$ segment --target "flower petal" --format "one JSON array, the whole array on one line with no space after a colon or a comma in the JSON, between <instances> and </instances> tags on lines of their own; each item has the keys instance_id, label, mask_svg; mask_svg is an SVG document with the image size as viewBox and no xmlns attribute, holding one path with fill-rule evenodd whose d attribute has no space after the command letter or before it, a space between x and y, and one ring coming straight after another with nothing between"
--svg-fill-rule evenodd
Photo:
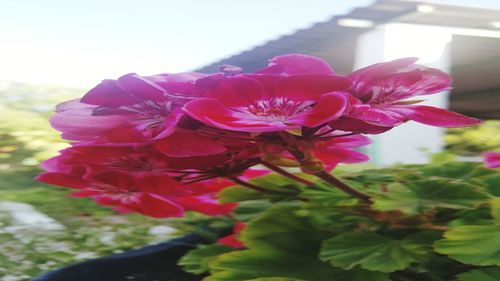
<instances>
[{"instance_id":1,"label":"flower petal","mask_svg":"<svg viewBox=\"0 0 500 281\"><path fill-rule=\"evenodd\" d=\"M68 139L77 140L90 140L102 135L108 131L121 125L128 117L120 115L93 116L93 108L91 107L86 108L62 111L56 114L50 118L51 125L57 130L63 133L63 136Z\"/></svg>"},{"instance_id":2,"label":"flower petal","mask_svg":"<svg viewBox=\"0 0 500 281\"><path fill-rule=\"evenodd\" d=\"M443 127L460 127L473 125L481 123L481 120L474 118L468 117L454 112L439 108L428 106L419 105L417 106L399 106L398 109L405 107L402 112L406 117L414 121L425 124L434 126Z\"/></svg>"},{"instance_id":3,"label":"flower petal","mask_svg":"<svg viewBox=\"0 0 500 281\"><path fill-rule=\"evenodd\" d=\"M349 80L341 76L308 74L304 75L300 75L285 77L278 82L276 90L276 96L285 98L289 100L302 101L317 101L322 95L330 92L347 90L351 84Z\"/></svg>"},{"instance_id":4,"label":"flower petal","mask_svg":"<svg viewBox=\"0 0 500 281\"><path fill-rule=\"evenodd\" d=\"M117 85L116 80L111 80L107 79L109 80L104 80L99 84L88 92L81 98L81 102L94 105L117 107L118 106L129 105L137 103L138 101L137 99L125 91Z\"/></svg>"},{"instance_id":5,"label":"flower petal","mask_svg":"<svg viewBox=\"0 0 500 281\"><path fill-rule=\"evenodd\" d=\"M185 210L193 211L212 216L224 215L232 211L236 206L236 204L232 203L223 204L219 203L212 196L206 195L201 196L177 197L173 201L178 204L182 206Z\"/></svg>"},{"instance_id":6,"label":"flower petal","mask_svg":"<svg viewBox=\"0 0 500 281\"><path fill-rule=\"evenodd\" d=\"M310 74L322 74L331 75L335 74L333 70L328 63L321 59L316 57L300 54L286 54L288 55L283 55L272 58L269 62L268 67L256 72L262 74L274 74L287 75Z\"/></svg>"},{"instance_id":7,"label":"flower petal","mask_svg":"<svg viewBox=\"0 0 500 281\"><path fill-rule=\"evenodd\" d=\"M152 82L145 79L141 77L134 73L131 73L118 78L116 84L125 91L139 100L144 100L161 101L165 99L164 95L165 91L160 87Z\"/></svg>"},{"instance_id":8,"label":"flower petal","mask_svg":"<svg viewBox=\"0 0 500 281\"><path fill-rule=\"evenodd\" d=\"M384 62L375 64L362 68L351 73L348 77L353 81L366 83L397 72L400 70L413 64L419 59L415 57L409 57L407 58L402 58L394 60L388 62Z\"/></svg>"},{"instance_id":9,"label":"flower petal","mask_svg":"<svg viewBox=\"0 0 500 281\"><path fill-rule=\"evenodd\" d=\"M145 193L140 198L138 205L140 213L144 214L144 215L156 218L177 217L181 217L184 213L184 209L180 206L167 199L163 197L151 194Z\"/></svg>"},{"instance_id":10,"label":"flower petal","mask_svg":"<svg viewBox=\"0 0 500 281\"><path fill-rule=\"evenodd\" d=\"M90 184L89 182L78 177L62 173L56 172L46 172L39 175L35 178L38 181L49 184L72 188L80 189L88 187Z\"/></svg>"},{"instance_id":11,"label":"flower petal","mask_svg":"<svg viewBox=\"0 0 500 281\"><path fill-rule=\"evenodd\" d=\"M237 76L239 77L220 77L219 79L207 78L201 79L197 84L197 90L201 93L203 97L212 98L216 99L226 106L247 106L261 99L263 90L261 84L257 81L253 79ZM211 79L211 83L206 82Z\"/></svg>"},{"instance_id":12,"label":"flower petal","mask_svg":"<svg viewBox=\"0 0 500 281\"><path fill-rule=\"evenodd\" d=\"M206 76L206 74L193 72L191 73L163 74L143 77L146 79L156 84L167 91L167 93L175 95L194 96L195 94L195 81L202 78Z\"/></svg>"},{"instance_id":13,"label":"flower petal","mask_svg":"<svg viewBox=\"0 0 500 281\"><path fill-rule=\"evenodd\" d=\"M335 129L345 131L350 131L356 133L375 134L379 134L388 131L394 127L389 127L374 125L361 120L348 117L342 117L329 123L329 126Z\"/></svg>"},{"instance_id":14,"label":"flower petal","mask_svg":"<svg viewBox=\"0 0 500 281\"><path fill-rule=\"evenodd\" d=\"M500 167L500 152L495 152L492 151L484 153L484 160L486 167L491 168L496 168Z\"/></svg>"},{"instance_id":15,"label":"flower petal","mask_svg":"<svg viewBox=\"0 0 500 281\"><path fill-rule=\"evenodd\" d=\"M184 157L201 156L218 154L226 151L225 146L219 141L206 137L200 135L194 132L183 130L178 130L173 134L166 138L155 142L155 146L164 154L171 157Z\"/></svg>"},{"instance_id":16,"label":"flower petal","mask_svg":"<svg viewBox=\"0 0 500 281\"><path fill-rule=\"evenodd\" d=\"M310 109L301 114L296 115L291 118L289 118L287 122L294 124L299 124L303 126L311 127L315 127L326 123L332 120L336 119L343 114L347 106L347 99L343 93L330 93L322 95L317 104Z\"/></svg>"}]
</instances>

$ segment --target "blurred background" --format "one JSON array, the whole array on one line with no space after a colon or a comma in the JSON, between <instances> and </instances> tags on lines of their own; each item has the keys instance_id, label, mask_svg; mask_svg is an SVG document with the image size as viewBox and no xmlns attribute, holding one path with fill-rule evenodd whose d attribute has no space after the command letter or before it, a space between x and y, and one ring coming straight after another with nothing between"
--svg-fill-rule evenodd
<instances>
[{"instance_id":1,"label":"blurred background","mask_svg":"<svg viewBox=\"0 0 500 281\"><path fill-rule=\"evenodd\" d=\"M103 79L114 78L133 71L141 75L198 70L202 72L216 71L219 64L241 65L248 72L264 67L270 57L287 53L302 53L318 56L328 61L338 73L344 74L373 63L408 56L419 57L422 64L439 68L451 74L454 79L453 90L430 97L425 103L442 107L485 120L482 125L463 129L440 129L410 123L373 138L374 143L366 149L372 160L363 167L383 166L400 163L421 163L454 160L480 160L481 152L500 149L500 84L500 0L451 0L447 1L361 0L342 1L322 0L267 0L239 1L219 0L207 1L195 0L173 1L168 0L116 1L0 0L0 281L28 280L42 272L67 264L165 240L176 233L167 220L155 220L133 215L120 216L85 199L68 199L66 190L39 184L32 179L39 171L39 162L51 156L66 145L46 121L57 103L80 96Z\"/></svg>"}]
</instances>

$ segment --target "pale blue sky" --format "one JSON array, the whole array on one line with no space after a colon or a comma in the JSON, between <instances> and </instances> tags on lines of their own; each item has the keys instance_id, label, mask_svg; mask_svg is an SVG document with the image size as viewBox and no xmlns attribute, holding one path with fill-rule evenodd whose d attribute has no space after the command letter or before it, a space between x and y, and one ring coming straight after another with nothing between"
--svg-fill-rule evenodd
<instances>
[{"instance_id":1,"label":"pale blue sky","mask_svg":"<svg viewBox=\"0 0 500 281\"><path fill-rule=\"evenodd\" d=\"M90 87L104 78L114 78L124 73L135 72L145 75L158 73L187 71L291 32L299 28L305 28L316 22L326 20L334 15L345 13L355 7L369 5L373 0L181 0L22 0L0 0L0 80L10 80L24 82ZM500 8L500 0L450 0L441 2L478 5L485 7Z\"/></svg>"}]
</instances>

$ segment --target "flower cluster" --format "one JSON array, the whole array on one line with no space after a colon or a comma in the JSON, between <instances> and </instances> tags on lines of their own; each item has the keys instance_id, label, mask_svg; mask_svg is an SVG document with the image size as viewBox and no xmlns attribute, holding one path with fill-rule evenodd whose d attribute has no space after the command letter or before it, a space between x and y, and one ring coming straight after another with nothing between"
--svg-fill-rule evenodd
<instances>
[{"instance_id":1,"label":"flower cluster","mask_svg":"<svg viewBox=\"0 0 500 281\"><path fill-rule=\"evenodd\" d=\"M379 134L410 120L433 126L450 127L471 125L480 121L447 110L416 104L421 100L410 100L416 96L434 94L450 88L450 77L443 72L415 64L416 58L406 58L369 66L346 76L337 75L327 63L315 57L294 54L274 57L266 68L249 74L234 66L221 66L220 72L211 74L189 73L142 76L128 74L115 80L105 80L79 99L60 104L51 120L53 127L62 132L62 137L72 141L72 146L42 165L46 172L37 177L40 181L75 189L74 196L94 198L97 203L112 206L123 212L137 212L154 217L180 216L187 210L212 215L223 215L234 209L234 204L219 204L214 195L223 188L236 184L264 192L265 188L254 185L245 180L268 172L251 168L259 165L292 178L298 178L281 167L297 167L306 173L313 174L328 181L328 172L339 163L354 163L367 160L366 156L354 149L369 143L368 138L360 134Z\"/></svg>"}]
</instances>

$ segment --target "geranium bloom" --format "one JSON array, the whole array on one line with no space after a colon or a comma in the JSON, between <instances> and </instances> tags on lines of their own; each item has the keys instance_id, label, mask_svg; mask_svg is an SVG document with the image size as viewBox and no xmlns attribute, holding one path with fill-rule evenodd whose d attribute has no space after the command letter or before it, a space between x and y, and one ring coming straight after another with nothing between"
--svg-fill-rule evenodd
<instances>
[{"instance_id":1,"label":"geranium bloom","mask_svg":"<svg viewBox=\"0 0 500 281\"><path fill-rule=\"evenodd\" d=\"M500 152L486 152L485 154L484 152L484 157L485 165L489 168L495 168L500 167Z\"/></svg>"},{"instance_id":2,"label":"geranium bloom","mask_svg":"<svg viewBox=\"0 0 500 281\"><path fill-rule=\"evenodd\" d=\"M135 177L125 173L113 172L106 172L85 178L70 174L58 172L47 172L38 176L37 180L48 183L80 190L71 194L76 197L92 197L99 205L114 206L116 211L125 212L137 212L148 216L157 218L182 216L185 210L191 210L212 215L220 215L225 214L234 208L235 204L218 204L213 196L215 192L211 187L200 185L182 185L167 175L155 176L143 176Z\"/></svg>"},{"instance_id":3,"label":"geranium bloom","mask_svg":"<svg viewBox=\"0 0 500 281\"><path fill-rule=\"evenodd\" d=\"M309 73L304 65L306 60L316 64L318 59L304 56L295 61L291 57L275 58L270 67L275 67L278 74L263 70L261 74L245 74L229 76L211 76L200 79L196 82L199 94L202 98L188 102L184 107L184 111L193 118L204 123L209 126L227 130L247 132L271 132L297 129L303 127L315 127L340 117L347 106L347 98L341 91L346 90L350 85L349 81L342 77L333 75L333 70L326 73L314 74ZM300 73L294 76L290 74Z\"/></svg>"},{"instance_id":4,"label":"geranium bloom","mask_svg":"<svg viewBox=\"0 0 500 281\"><path fill-rule=\"evenodd\" d=\"M217 155L189 157L169 157L164 155L152 145L148 145L135 147L127 146L116 146L106 147L93 145L95 146L75 146L62 150L59 155L43 162L41 166L47 171L52 172L63 172L71 174L73 170L80 171L81 169L85 173L77 176L88 177L100 173L110 171L121 172L131 174L136 176L155 175L160 175L165 174L172 170L189 168L196 169L210 167L227 162L229 158Z\"/></svg>"},{"instance_id":5,"label":"geranium bloom","mask_svg":"<svg viewBox=\"0 0 500 281\"><path fill-rule=\"evenodd\" d=\"M351 99L352 110L348 113L349 117L363 121L369 124L378 126L389 128L410 120L433 126L446 127L453 127L466 126L479 123L479 120L439 108L421 105L414 105L420 100L406 100L411 97L434 94L450 89L451 80L448 75L436 69L426 67L415 64L417 58L404 58L388 62L376 64L363 68L352 73L348 77L352 82L351 92L355 98ZM338 126L342 125L349 126L348 122L343 124L335 124ZM341 129L350 129L343 126Z\"/></svg>"},{"instance_id":6,"label":"geranium bloom","mask_svg":"<svg viewBox=\"0 0 500 281\"><path fill-rule=\"evenodd\" d=\"M62 132L63 138L80 141L95 141L117 143L131 143L163 138L174 132L176 125L182 116L181 106L194 95L194 81L204 75L189 72L189 74L164 75L141 77L135 74L128 74L115 80L105 80L90 91L79 100L75 100L59 105L56 110L57 114L51 118L52 126Z\"/></svg>"}]
</instances>

